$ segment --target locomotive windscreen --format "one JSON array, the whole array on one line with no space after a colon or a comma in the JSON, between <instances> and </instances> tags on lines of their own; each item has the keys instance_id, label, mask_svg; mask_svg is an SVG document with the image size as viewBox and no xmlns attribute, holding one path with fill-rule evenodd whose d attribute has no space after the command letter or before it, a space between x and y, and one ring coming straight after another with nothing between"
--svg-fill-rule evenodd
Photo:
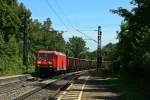
<instances>
[{"instance_id":1,"label":"locomotive windscreen","mask_svg":"<svg viewBox=\"0 0 150 100\"><path fill-rule=\"evenodd\" d=\"M48 59L52 59L53 57L53 55L52 54L48 54L40 53L42 54L38 54L38 58Z\"/></svg>"}]
</instances>

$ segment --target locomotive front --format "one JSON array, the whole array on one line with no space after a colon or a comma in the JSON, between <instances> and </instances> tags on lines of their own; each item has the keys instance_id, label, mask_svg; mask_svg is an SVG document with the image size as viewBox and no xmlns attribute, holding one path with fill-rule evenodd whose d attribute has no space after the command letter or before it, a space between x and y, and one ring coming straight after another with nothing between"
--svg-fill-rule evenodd
<instances>
[{"instance_id":1,"label":"locomotive front","mask_svg":"<svg viewBox=\"0 0 150 100\"><path fill-rule=\"evenodd\" d=\"M43 76L48 75L52 73L53 73L54 69L53 67L54 65L54 54L52 52L44 50L40 50L39 52L38 50L36 61L36 71L37 71L39 75Z\"/></svg>"}]
</instances>

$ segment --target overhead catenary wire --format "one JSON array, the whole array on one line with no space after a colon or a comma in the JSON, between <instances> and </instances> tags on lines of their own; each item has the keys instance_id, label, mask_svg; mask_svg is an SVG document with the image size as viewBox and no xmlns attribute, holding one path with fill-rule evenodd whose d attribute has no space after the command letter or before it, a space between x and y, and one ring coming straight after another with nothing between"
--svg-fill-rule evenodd
<instances>
[{"instance_id":1,"label":"overhead catenary wire","mask_svg":"<svg viewBox=\"0 0 150 100\"><path fill-rule=\"evenodd\" d=\"M59 15L52 6L48 0L45 0L47 5L48 5L48 6L57 17L58 19L63 25L67 30L69 30L68 26L67 26Z\"/></svg>"},{"instance_id":2,"label":"overhead catenary wire","mask_svg":"<svg viewBox=\"0 0 150 100\"><path fill-rule=\"evenodd\" d=\"M81 29L88 29L88 31L93 31L95 29L95 27L97 27L99 25L89 26L89 27L77 27ZM119 25L117 23L113 23L113 24L103 24L103 25L101 25L101 27L115 27ZM87 30L83 30L83 31L87 31ZM90 30L89 30L90 29Z\"/></svg>"},{"instance_id":3,"label":"overhead catenary wire","mask_svg":"<svg viewBox=\"0 0 150 100\"><path fill-rule=\"evenodd\" d=\"M99 43L98 42L84 33L77 29L76 30L76 31L82 34L90 40L94 41L95 43Z\"/></svg>"},{"instance_id":4,"label":"overhead catenary wire","mask_svg":"<svg viewBox=\"0 0 150 100\"><path fill-rule=\"evenodd\" d=\"M66 20L70 25L72 29L75 29L74 25L72 24L66 13L65 13L60 5L57 0L53 0L56 4L57 7L61 12L64 16L66 16L65 20L66 18Z\"/></svg>"},{"instance_id":5,"label":"overhead catenary wire","mask_svg":"<svg viewBox=\"0 0 150 100\"><path fill-rule=\"evenodd\" d=\"M74 26L69 19L66 14L62 9L62 8L58 2L56 1L58 0L52 0L55 1L56 4L58 9L61 11L64 16L66 16L66 19L67 21L70 25L72 29L78 32L88 38L88 39L93 41L97 43L97 41L92 38L79 30L80 29L75 28Z\"/></svg>"}]
</instances>

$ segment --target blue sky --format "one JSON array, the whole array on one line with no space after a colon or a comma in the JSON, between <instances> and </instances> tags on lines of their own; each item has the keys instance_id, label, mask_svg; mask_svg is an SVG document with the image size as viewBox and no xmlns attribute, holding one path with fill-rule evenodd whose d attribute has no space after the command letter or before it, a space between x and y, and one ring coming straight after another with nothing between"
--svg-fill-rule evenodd
<instances>
[{"instance_id":1,"label":"blue sky","mask_svg":"<svg viewBox=\"0 0 150 100\"><path fill-rule=\"evenodd\" d=\"M79 36L85 39L87 43L87 47L91 50L90 51L96 50L97 46L98 45L94 42L90 40L79 32L75 31L75 29L79 29L80 30L87 35L92 38L96 40L97 40L97 32L95 31L89 31L97 29L98 25L101 25L102 27L102 47L110 42L115 43L117 42L117 36L116 31L119 30L119 26L121 23L121 22L123 19L117 15L111 13L110 10L111 9L115 9L121 6L130 10L133 7L129 4L130 0L18 0L22 2L23 2L26 7L31 10L33 19L37 19L42 22L43 21L47 18L51 18L53 24L53 28L62 31L68 31L63 33L63 35L66 41L68 41L68 38L72 37L73 35L78 36ZM74 26L75 28L74 30L71 26ZM55 12L52 10L53 8L55 11ZM63 24L62 22L61 20L63 20ZM55 13L56 11L57 15ZM66 27L64 25L65 23ZM59 16L60 18L57 17Z\"/></svg>"}]
</instances>

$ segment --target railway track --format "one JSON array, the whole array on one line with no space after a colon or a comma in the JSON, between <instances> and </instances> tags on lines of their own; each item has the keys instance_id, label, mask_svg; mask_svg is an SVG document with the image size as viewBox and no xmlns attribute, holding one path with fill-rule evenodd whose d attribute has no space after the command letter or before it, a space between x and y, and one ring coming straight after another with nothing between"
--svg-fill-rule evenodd
<instances>
[{"instance_id":1,"label":"railway track","mask_svg":"<svg viewBox=\"0 0 150 100\"><path fill-rule=\"evenodd\" d=\"M15 82L13 82L6 84L0 85L0 99L3 100L10 100L14 99L17 95L22 95L20 94L24 93L24 91L26 91L30 90L30 89L35 87L35 84L40 84L40 81L39 83L40 80L38 80L32 77L32 78L24 80L20 80Z\"/></svg>"},{"instance_id":2,"label":"railway track","mask_svg":"<svg viewBox=\"0 0 150 100\"><path fill-rule=\"evenodd\" d=\"M40 81L35 79L29 80L31 81L26 80L24 81L20 81L0 86L0 96L1 100L43 100L54 99L54 98L61 90L62 89L67 86L75 79L80 76L80 74L84 73L84 70L82 73L81 71L79 72L69 73L65 75L58 76L51 79L44 80L40 80Z\"/></svg>"},{"instance_id":3,"label":"railway track","mask_svg":"<svg viewBox=\"0 0 150 100\"><path fill-rule=\"evenodd\" d=\"M31 75L27 74L25 75L20 75L10 76L0 77L0 86L2 86L8 84L14 83L20 81L27 80L33 78Z\"/></svg>"}]
</instances>

